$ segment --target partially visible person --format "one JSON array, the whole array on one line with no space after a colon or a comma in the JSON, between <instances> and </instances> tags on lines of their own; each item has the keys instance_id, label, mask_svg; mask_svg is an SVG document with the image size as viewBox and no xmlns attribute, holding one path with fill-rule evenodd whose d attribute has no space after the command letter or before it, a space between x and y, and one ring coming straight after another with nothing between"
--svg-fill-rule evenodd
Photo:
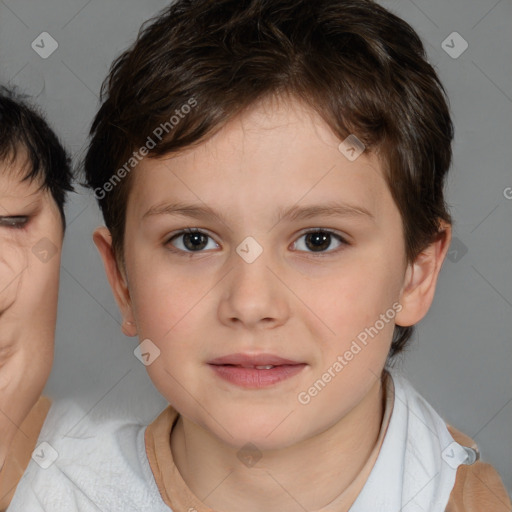
<instances>
[{"instance_id":1,"label":"partially visible person","mask_svg":"<svg viewBox=\"0 0 512 512\"><path fill-rule=\"evenodd\" d=\"M60 257L65 226L64 205L67 191L73 191L69 156L39 111L5 87L0 87L0 512L7 508L20 478L29 462L51 402L48 398L41 395L52 366L58 297Z\"/></svg>"}]
</instances>

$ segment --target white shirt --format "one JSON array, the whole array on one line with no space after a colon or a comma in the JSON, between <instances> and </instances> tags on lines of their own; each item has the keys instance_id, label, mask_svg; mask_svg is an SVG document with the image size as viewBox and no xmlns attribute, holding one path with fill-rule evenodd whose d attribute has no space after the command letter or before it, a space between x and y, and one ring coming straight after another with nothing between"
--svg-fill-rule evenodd
<instances>
[{"instance_id":1,"label":"white shirt","mask_svg":"<svg viewBox=\"0 0 512 512\"><path fill-rule=\"evenodd\" d=\"M59 402L52 406L38 440L37 447L8 509L9 512L173 512L162 500L155 482L146 454L144 439L145 425L125 420L110 420L99 424L89 419L84 412L68 402ZM393 409L386 434L376 462L360 494L349 512L444 512L455 481L457 467L461 464L474 462L476 452L455 442L442 419L402 375L394 370L389 370L393 380L394 396Z\"/></svg>"}]
</instances>

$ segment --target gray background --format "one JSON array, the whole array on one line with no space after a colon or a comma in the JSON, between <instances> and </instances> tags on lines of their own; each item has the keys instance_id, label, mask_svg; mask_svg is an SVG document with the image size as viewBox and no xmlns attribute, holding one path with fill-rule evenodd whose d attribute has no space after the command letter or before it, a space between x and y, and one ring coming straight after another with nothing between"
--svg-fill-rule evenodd
<instances>
[{"instance_id":1,"label":"gray background","mask_svg":"<svg viewBox=\"0 0 512 512\"><path fill-rule=\"evenodd\" d=\"M402 365L410 381L447 421L476 439L484 458L498 469L510 492L512 488L512 274L511 269L512 221L512 195L505 192L511 186L512 62L512 4L510 0L462 0L452 1L402 0L382 3L410 23L424 40L430 60L438 71L450 98L456 130L453 165L447 186L447 199L454 217L455 240L441 274L433 306L420 326ZM70 151L77 157L83 149L89 126L98 105L99 88L112 60L134 40L140 24L168 3L162 0L37 0L0 0L0 82L15 84L37 99ZM120 415L128 408L143 421L150 421L166 404L153 387L142 364L133 356L137 338L125 338L120 330L120 318L90 233L103 222L92 195L78 186L79 194L72 194L67 208L68 228L63 251L55 364L44 393L55 399L72 398L93 415L105 410ZM30 46L40 33L47 32L58 42L58 49L44 60ZM470 45L458 58L451 58L441 45L456 30ZM459 42L447 40L457 51Z\"/></svg>"}]
</instances>

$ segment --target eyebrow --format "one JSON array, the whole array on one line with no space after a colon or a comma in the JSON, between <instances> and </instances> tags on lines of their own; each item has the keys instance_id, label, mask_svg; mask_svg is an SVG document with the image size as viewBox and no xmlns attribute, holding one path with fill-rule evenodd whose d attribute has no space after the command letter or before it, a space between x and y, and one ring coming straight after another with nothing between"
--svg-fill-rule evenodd
<instances>
[{"instance_id":1,"label":"eyebrow","mask_svg":"<svg viewBox=\"0 0 512 512\"><path fill-rule=\"evenodd\" d=\"M280 208L277 213L276 224L284 220L294 221L301 220L306 220L311 218L320 216L335 217L345 217L366 218L374 221L375 217L370 211L363 207L358 205L352 205L344 203L330 202L320 205L300 206L295 205L286 209ZM206 205L179 202L173 203L166 202L155 205L150 208L143 214L143 219L158 215L186 216L200 220L214 218L222 223L226 223L226 219L222 215Z\"/></svg>"}]
</instances>

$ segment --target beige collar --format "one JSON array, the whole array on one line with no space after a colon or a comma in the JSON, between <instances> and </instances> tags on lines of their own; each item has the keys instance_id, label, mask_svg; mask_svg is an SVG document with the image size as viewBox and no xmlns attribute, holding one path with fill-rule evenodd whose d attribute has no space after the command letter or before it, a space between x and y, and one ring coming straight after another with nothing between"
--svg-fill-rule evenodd
<instances>
[{"instance_id":1,"label":"beige collar","mask_svg":"<svg viewBox=\"0 0 512 512\"><path fill-rule=\"evenodd\" d=\"M199 512L216 512L198 498L192 492L183 479L174 462L170 442L173 428L180 415L169 405L145 430L145 441L147 457L157 485L163 500L174 512L185 512L192 510ZM330 503L316 512L336 512L347 511L355 500L363 487L376 461L387 429L393 406L393 381L386 372L385 377L385 403L383 420L377 442L366 463L360 472L345 491Z\"/></svg>"}]
</instances>

